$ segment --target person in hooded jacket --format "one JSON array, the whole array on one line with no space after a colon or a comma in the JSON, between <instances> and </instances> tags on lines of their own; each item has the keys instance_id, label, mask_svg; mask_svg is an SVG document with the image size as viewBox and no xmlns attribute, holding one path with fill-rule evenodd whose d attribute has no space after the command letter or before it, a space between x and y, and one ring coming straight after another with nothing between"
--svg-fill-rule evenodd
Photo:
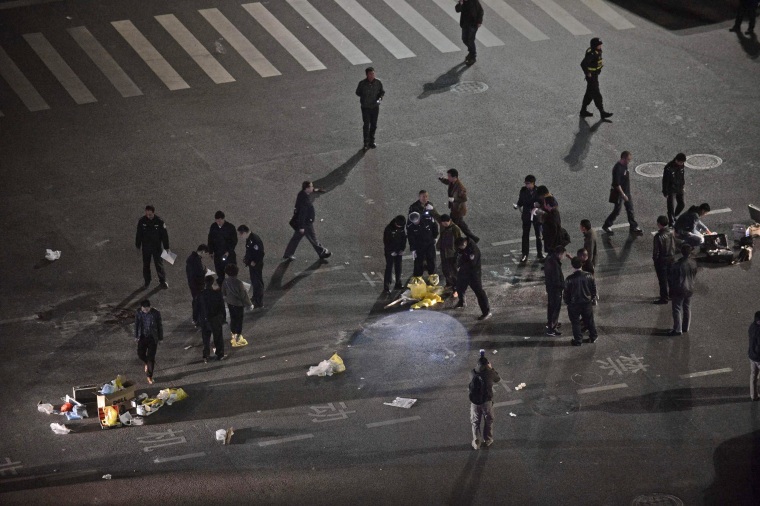
<instances>
[{"instance_id":1,"label":"person in hooded jacket","mask_svg":"<svg viewBox=\"0 0 760 506\"><path fill-rule=\"evenodd\" d=\"M417 277L422 276L426 267L429 275L436 273L435 262L436 252L435 245L438 234L438 228L433 218L422 220L420 214L416 212L409 213L409 220L407 224L407 235L414 262L414 267L413 276Z\"/></svg>"},{"instance_id":2,"label":"person in hooded jacket","mask_svg":"<svg viewBox=\"0 0 760 506\"><path fill-rule=\"evenodd\" d=\"M384 283L384 292L389 293L394 269L396 281L393 289L403 289L401 281L402 263L403 254L406 248L407 239L405 226L406 220L403 215L397 215L385 228L383 238L385 260L386 260Z\"/></svg>"},{"instance_id":3,"label":"person in hooded jacket","mask_svg":"<svg viewBox=\"0 0 760 506\"><path fill-rule=\"evenodd\" d=\"M689 257L693 249L689 244L684 243L681 247L681 251L682 257L670 267L668 278L672 305L673 325L673 329L667 334L670 336L680 336L684 332L688 332L691 318L690 309L690 302L693 292L695 279L697 272L697 266L695 261Z\"/></svg>"},{"instance_id":4,"label":"person in hooded jacket","mask_svg":"<svg viewBox=\"0 0 760 506\"><path fill-rule=\"evenodd\" d=\"M499 382L501 378L485 356L482 350L481 355L475 367L471 372L471 379L479 375L482 379L485 387L484 398L478 399L476 403L471 397L470 420L472 428L472 445L473 449L478 450L483 443L487 448L493 444L493 385ZM481 423L484 425L481 434Z\"/></svg>"},{"instance_id":5,"label":"person in hooded jacket","mask_svg":"<svg viewBox=\"0 0 760 506\"><path fill-rule=\"evenodd\" d=\"M685 207L684 200L685 172L685 167L686 155L683 153L678 153L673 160L668 163L663 169L662 184L662 192L667 200L667 215L670 227L674 225L676 220ZM674 210L674 201L677 203Z\"/></svg>"},{"instance_id":6,"label":"person in hooded jacket","mask_svg":"<svg viewBox=\"0 0 760 506\"><path fill-rule=\"evenodd\" d=\"M757 311L754 316L754 320L749 329L749 346L748 355L750 362L751 373L750 374L750 396L753 401L760 400L757 389L758 377L760 374L760 311Z\"/></svg>"}]
</instances>

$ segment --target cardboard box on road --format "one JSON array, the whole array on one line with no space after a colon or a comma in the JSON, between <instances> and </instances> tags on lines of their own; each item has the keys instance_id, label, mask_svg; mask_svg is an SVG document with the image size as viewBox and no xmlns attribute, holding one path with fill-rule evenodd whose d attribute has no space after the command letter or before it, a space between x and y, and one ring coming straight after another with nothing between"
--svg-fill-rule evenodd
<instances>
[{"instance_id":1,"label":"cardboard box on road","mask_svg":"<svg viewBox=\"0 0 760 506\"><path fill-rule=\"evenodd\" d=\"M110 406L125 401L129 401L135 397L135 383L131 381L125 381L123 385L124 388L111 394L97 394L97 404L98 408L102 408L106 406Z\"/></svg>"}]
</instances>

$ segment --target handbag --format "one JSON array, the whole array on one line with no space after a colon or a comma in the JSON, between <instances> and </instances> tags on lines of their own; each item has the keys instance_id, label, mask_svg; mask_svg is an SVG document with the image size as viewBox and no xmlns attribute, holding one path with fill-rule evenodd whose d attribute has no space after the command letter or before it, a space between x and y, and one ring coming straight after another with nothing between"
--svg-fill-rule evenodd
<instances>
[{"instance_id":1,"label":"handbag","mask_svg":"<svg viewBox=\"0 0 760 506\"><path fill-rule=\"evenodd\" d=\"M616 188L611 188L610 191L608 202L613 204L617 203L620 197L620 194Z\"/></svg>"}]
</instances>

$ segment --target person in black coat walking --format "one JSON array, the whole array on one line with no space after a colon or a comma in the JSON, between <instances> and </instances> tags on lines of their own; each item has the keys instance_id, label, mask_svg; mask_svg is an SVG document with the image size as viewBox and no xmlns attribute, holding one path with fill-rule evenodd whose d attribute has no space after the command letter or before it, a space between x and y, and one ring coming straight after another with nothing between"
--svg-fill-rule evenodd
<instances>
[{"instance_id":1,"label":"person in black coat walking","mask_svg":"<svg viewBox=\"0 0 760 506\"><path fill-rule=\"evenodd\" d=\"M135 244L137 249L142 249L143 263L143 272L145 288L149 287L151 280L151 271L150 267L151 259L153 259L160 286L165 289L168 288L163 265L162 250L169 250L169 240L166 225L162 219L155 214L155 207L148 204L145 208L145 215L138 221Z\"/></svg>"},{"instance_id":2,"label":"person in black coat walking","mask_svg":"<svg viewBox=\"0 0 760 506\"><path fill-rule=\"evenodd\" d=\"M545 284L548 302L547 307L547 316L546 335L551 336L558 336L562 333L558 330L559 324L559 316L561 308L562 299L562 295L565 285L565 281L562 269L561 260L566 254L565 247L560 245L555 247L546 259L544 267L545 277Z\"/></svg>"},{"instance_id":3,"label":"person in black coat walking","mask_svg":"<svg viewBox=\"0 0 760 506\"><path fill-rule=\"evenodd\" d=\"M402 267L402 260L403 254L406 248L407 240L405 225L406 221L403 215L398 215L385 227L383 236L384 252L386 262L384 280L384 292L389 293L394 269L396 280L394 289L402 289L401 277Z\"/></svg>"},{"instance_id":4,"label":"person in black coat walking","mask_svg":"<svg viewBox=\"0 0 760 506\"><path fill-rule=\"evenodd\" d=\"M204 288L198 296L199 320L199 324L201 328L203 344L203 359L206 363L210 356L210 343L212 334L217 361L225 359L225 352L222 326L225 321L226 314L224 301L220 287L215 281L213 276L206 276L204 282Z\"/></svg>"},{"instance_id":5,"label":"person in black coat walking","mask_svg":"<svg viewBox=\"0 0 760 506\"><path fill-rule=\"evenodd\" d=\"M367 67L365 71L366 78L359 82L355 94L359 96L363 122L363 149L365 151L371 148L376 148L375 139L375 135L379 113L379 106L383 99L385 92L381 81L375 78L375 71L373 67Z\"/></svg>"},{"instance_id":6,"label":"person in black coat walking","mask_svg":"<svg viewBox=\"0 0 760 506\"><path fill-rule=\"evenodd\" d=\"M483 22L484 11L479 0L459 0L455 6L455 11L460 13L460 25L462 32L462 40L468 50L468 54L464 62L467 66L476 63L477 54L477 50L475 42L477 31Z\"/></svg>"},{"instance_id":7,"label":"person in black coat walking","mask_svg":"<svg viewBox=\"0 0 760 506\"><path fill-rule=\"evenodd\" d=\"M191 252L186 261L186 273L188 284L192 298L192 320L194 325L198 326L198 314L197 297L205 286L206 268L204 264L204 260L209 257L209 251L207 245L202 244L197 247L196 251Z\"/></svg>"},{"instance_id":8,"label":"person in black coat walking","mask_svg":"<svg viewBox=\"0 0 760 506\"><path fill-rule=\"evenodd\" d=\"M739 33L741 32L741 24L746 17L748 21L748 28L745 33L748 35L753 35L756 21L758 4L759 4L758 0L740 0L740 4L734 24L728 31Z\"/></svg>"},{"instance_id":9,"label":"person in black coat walking","mask_svg":"<svg viewBox=\"0 0 760 506\"><path fill-rule=\"evenodd\" d=\"M686 157L685 153L678 153L673 160L664 167L662 179L662 192L667 200L667 216L669 220L669 226L673 227L678 216L684 208L685 165ZM674 210L674 201L678 202Z\"/></svg>"},{"instance_id":10,"label":"person in black coat walking","mask_svg":"<svg viewBox=\"0 0 760 506\"><path fill-rule=\"evenodd\" d=\"M209 250L214 258L215 269L220 283L224 280L226 264L236 264L236 256L235 249L238 239L235 226L225 220L225 213L218 210L215 214L215 221L210 227L208 237L208 244Z\"/></svg>"},{"instance_id":11,"label":"person in black coat walking","mask_svg":"<svg viewBox=\"0 0 760 506\"><path fill-rule=\"evenodd\" d=\"M237 228L239 238L245 242L245 255L242 263L249 268L249 272L253 294L252 299L254 305L257 309L263 307L263 297L264 289L263 274L264 246L260 237L256 234L250 231L249 226L242 225Z\"/></svg>"},{"instance_id":12,"label":"person in black coat walking","mask_svg":"<svg viewBox=\"0 0 760 506\"><path fill-rule=\"evenodd\" d=\"M544 259L542 241L542 227L540 221L533 218L535 204L538 200L538 196L536 186L536 178L532 175L525 176L524 185L520 190L518 200L514 207L521 209L522 227L522 256L520 262L523 263L527 262L529 252L530 234L531 227L534 229L536 244L537 259Z\"/></svg>"},{"instance_id":13,"label":"person in black coat walking","mask_svg":"<svg viewBox=\"0 0 760 506\"><path fill-rule=\"evenodd\" d=\"M492 316L489 300L482 286L481 256L480 251L475 242L470 240L466 236L458 238L455 243L458 251L457 258L457 284L456 288L458 295L458 302L455 308L464 308L466 304L465 301L465 293L469 285L476 295L481 312L481 316L477 319L484 320Z\"/></svg>"},{"instance_id":14,"label":"person in black coat walking","mask_svg":"<svg viewBox=\"0 0 760 506\"><path fill-rule=\"evenodd\" d=\"M298 193L294 209L294 213L289 223L294 230L294 233L287 246L282 260L290 261L295 259L294 254L302 238L306 237L318 255L320 259L326 259L330 257L332 253L318 241L314 227L315 211L312 199L313 192L322 192L322 190L314 187L312 181L304 181L302 184L302 190Z\"/></svg>"},{"instance_id":15,"label":"person in black coat walking","mask_svg":"<svg viewBox=\"0 0 760 506\"><path fill-rule=\"evenodd\" d=\"M137 354L139 358L145 364L144 368L149 385L154 383L153 375L154 375L155 360L158 344L163 338L163 329L161 313L156 309L151 307L150 301L146 299L141 302L141 307L136 311L135 318L135 331L134 335L137 346Z\"/></svg>"},{"instance_id":16,"label":"person in black coat walking","mask_svg":"<svg viewBox=\"0 0 760 506\"><path fill-rule=\"evenodd\" d=\"M669 268L669 278L670 295L672 303L673 329L667 334L670 336L680 336L684 332L688 332L691 318L690 307L690 302L693 292L694 281L697 273L697 266L695 261L689 257L693 249L691 245L682 243L681 250L682 257Z\"/></svg>"},{"instance_id":17,"label":"person in black coat walking","mask_svg":"<svg viewBox=\"0 0 760 506\"><path fill-rule=\"evenodd\" d=\"M438 226L432 216L427 219L422 219L419 213L411 212L407 224L407 235L414 262L413 276L417 277L422 276L426 267L429 275L436 273L436 251L435 246L438 235Z\"/></svg>"},{"instance_id":18,"label":"person in black coat walking","mask_svg":"<svg viewBox=\"0 0 760 506\"><path fill-rule=\"evenodd\" d=\"M760 311L757 311L754 316L754 320L749 328L749 344L748 355L750 362L751 373L750 374L750 396L753 401L760 400L757 388L758 377L760 374Z\"/></svg>"}]
</instances>

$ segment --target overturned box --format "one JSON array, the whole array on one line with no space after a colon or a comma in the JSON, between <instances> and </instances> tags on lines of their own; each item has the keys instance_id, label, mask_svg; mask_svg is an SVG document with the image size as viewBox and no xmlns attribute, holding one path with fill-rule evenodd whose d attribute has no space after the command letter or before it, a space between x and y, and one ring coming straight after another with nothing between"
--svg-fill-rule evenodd
<instances>
[{"instance_id":1,"label":"overturned box","mask_svg":"<svg viewBox=\"0 0 760 506\"><path fill-rule=\"evenodd\" d=\"M102 408L106 406L109 406L134 399L136 386L134 382L130 381L125 381L123 384L123 389L114 392L110 394L97 394L97 404L98 408Z\"/></svg>"}]
</instances>

